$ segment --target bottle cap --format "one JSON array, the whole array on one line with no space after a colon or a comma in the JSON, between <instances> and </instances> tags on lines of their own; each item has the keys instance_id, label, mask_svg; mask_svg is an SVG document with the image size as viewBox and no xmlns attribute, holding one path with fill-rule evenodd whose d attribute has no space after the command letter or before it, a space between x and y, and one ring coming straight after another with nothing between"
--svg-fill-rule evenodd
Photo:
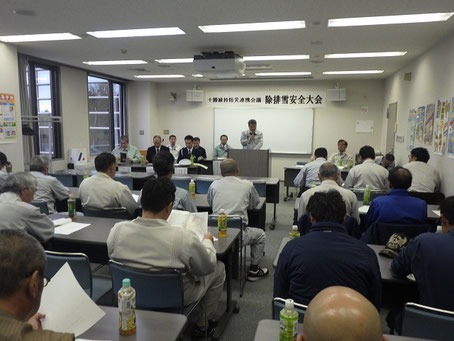
<instances>
[{"instance_id":1,"label":"bottle cap","mask_svg":"<svg viewBox=\"0 0 454 341\"><path fill-rule=\"evenodd\" d=\"M122 286L126 288L129 288L130 286L130 279L128 278L124 278L122 281Z\"/></svg>"},{"instance_id":2,"label":"bottle cap","mask_svg":"<svg viewBox=\"0 0 454 341\"><path fill-rule=\"evenodd\" d=\"M294 300L290 299L286 299L285 304L285 309L293 309L294 307Z\"/></svg>"},{"instance_id":3,"label":"bottle cap","mask_svg":"<svg viewBox=\"0 0 454 341\"><path fill-rule=\"evenodd\" d=\"M75 199L74 194L69 194L69 198L72 199L74 199L74 197Z\"/></svg>"},{"instance_id":4,"label":"bottle cap","mask_svg":"<svg viewBox=\"0 0 454 341\"><path fill-rule=\"evenodd\" d=\"M298 226L297 225L293 225L292 228L293 232L294 231L298 230Z\"/></svg>"},{"instance_id":5,"label":"bottle cap","mask_svg":"<svg viewBox=\"0 0 454 341\"><path fill-rule=\"evenodd\" d=\"M368 183L366 186L367 190L369 187Z\"/></svg>"},{"instance_id":6,"label":"bottle cap","mask_svg":"<svg viewBox=\"0 0 454 341\"><path fill-rule=\"evenodd\" d=\"M220 214L225 214L225 210L224 209L220 209Z\"/></svg>"},{"instance_id":7,"label":"bottle cap","mask_svg":"<svg viewBox=\"0 0 454 341\"><path fill-rule=\"evenodd\" d=\"M192 184L194 184L194 179L191 179L190 182Z\"/></svg>"}]
</instances>

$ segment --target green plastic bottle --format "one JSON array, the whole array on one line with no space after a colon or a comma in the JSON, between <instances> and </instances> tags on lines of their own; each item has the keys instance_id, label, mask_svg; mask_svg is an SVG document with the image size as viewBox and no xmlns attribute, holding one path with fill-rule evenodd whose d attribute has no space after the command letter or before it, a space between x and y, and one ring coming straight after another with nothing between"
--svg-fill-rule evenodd
<instances>
[{"instance_id":1,"label":"green plastic bottle","mask_svg":"<svg viewBox=\"0 0 454 341\"><path fill-rule=\"evenodd\" d=\"M294 308L294 301L291 299L287 299L285 303L285 307L280 311L280 336L279 341L295 341L297 337L298 312Z\"/></svg>"},{"instance_id":2,"label":"green plastic bottle","mask_svg":"<svg viewBox=\"0 0 454 341\"><path fill-rule=\"evenodd\" d=\"M68 217L75 221L76 217L76 200L73 194L70 194L68 200L67 199L68 213Z\"/></svg>"},{"instance_id":3,"label":"green plastic bottle","mask_svg":"<svg viewBox=\"0 0 454 341\"><path fill-rule=\"evenodd\" d=\"M196 195L196 185L193 179L192 178L189 184L189 192L192 198L194 199Z\"/></svg>"},{"instance_id":4,"label":"green plastic bottle","mask_svg":"<svg viewBox=\"0 0 454 341\"><path fill-rule=\"evenodd\" d=\"M136 333L136 318L135 314L136 302L136 294L135 289L131 287L130 278L126 278L122 280L122 287L118 293L119 323L119 327L120 335L132 335Z\"/></svg>"},{"instance_id":5,"label":"green plastic bottle","mask_svg":"<svg viewBox=\"0 0 454 341\"><path fill-rule=\"evenodd\" d=\"M88 178L89 178L89 176L88 172L84 172L83 179L84 180Z\"/></svg>"},{"instance_id":6,"label":"green plastic bottle","mask_svg":"<svg viewBox=\"0 0 454 341\"><path fill-rule=\"evenodd\" d=\"M218 238L223 238L227 237L227 216L225 213L224 209L221 209L219 214L218 217L217 223L218 231Z\"/></svg>"},{"instance_id":7,"label":"green plastic bottle","mask_svg":"<svg viewBox=\"0 0 454 341\"><path fill-rule=\"evenodd\" d=\"M370 193L369 185L366 185L366 187L364 191L363 202L364 205L370 205L370 197L371 191Z\"/></svg>"},{"instance_id":8,"label":"green plastic bottle","mask_svg":"<svg viewBox=\"0 0 454 341\"><path fill-rule=\"evenodd\" d=\"M311 188L313 188L317 187L317 185L315 181L313 181L311 185Z\"/></svg>"},{"instance_id":9,"label":"green plastic bottle","mask_svg":"<svg viewBox=\"0 0 454 341\"><path fill-rule=\"evenodd\" d=\"M292 228L291 232L289 233L290 239L294 239L300 237L300 234L298 230L298 226L297 225L293 225Z\"/></svg>"},{"instance_id":10,"label":"green plastic bottle","mask_svg":"<svg viewBox=\"0 0 454 341\"><path fill-rule=\"evenodd\" d=\"M342 159L340 156L337 161L337 165L340 167L342 167L343 164Z\"/></svg>"}]
</instances>

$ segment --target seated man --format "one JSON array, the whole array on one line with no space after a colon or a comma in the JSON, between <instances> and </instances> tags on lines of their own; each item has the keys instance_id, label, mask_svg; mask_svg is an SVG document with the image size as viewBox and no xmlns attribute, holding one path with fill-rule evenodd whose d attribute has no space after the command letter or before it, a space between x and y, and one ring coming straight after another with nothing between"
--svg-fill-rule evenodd
<instances>
[{"instance_id":1,"label":"seated man","mask_svg":"<svg viewBox=\"0 0 454 341\"><path fill-rule=\"evenodd\" d=\"M169 145L167 146L169 149L175 160L178 158L178 154L181 148L181 146L177 145L176 142L177 139L175 135L170 135L169 138Z\"/></svg>"},{"instance_id":2,"label":"seated man","mask_svg":"<svg viewBox=\"0 0 454 341\"><path fill-rule=\"evenodd\" d=\"M207 157L206 151L205 148L201 147L200 144L200 138L198 137L194 137L193 143L194 147L194 150L197 150L200 154L201 156L197 159L206 159Z\"/></svg>"},{"instance_id":3,"label":"seated man","mask_svg":"<svg viewBox=\"0 0 454 341\"><path fill-rule=\"evenodd\" d=\"M43 276L46 265L46 255L41 245L24 231L12 230L0 230L0 340L70 341L74 340L74 334L57 333L47 330L42 330L40 320L46 316L37 313L40 304L42 291L49 281Z\"/></svg>"},{"instance_id":4,"label":"seated man","mask_svg":"<svg viewBox=\"0 0 454 341\"><path fill-rule=\"evenodd\" d=\"M165 177L171 179L174 172L174 159L171 153L167 151L162 151L154 158L153 168L158 177ZM173 203L173 208L178 210L182 210L192 212L197 212L197 208L194 201L188 191L179 187L176 187L174 205Z\"/></svg>"},{"instance_id":5,"label":"seated man","mask_svg":"<svg viewBox=\"0 0 454 341\"><path fill-rule=\"evenodd\" d=\"M409 158L409 162L404 167L408 169L412 173L413 181L409 191L422 192L440 192L440 176L438 171L427 164L430 158L430 155L427 149L418 147L412 150Z\"/></svg>"},{"instance_id":6,"label":"seated man","mask_svg":"<svg viewBox=\"0 0 454 341\"><path fill-rule=\"evenodd\" d=\"M340 167L346 167L351 168L354 164L352 156L346 153L346 148L347 150L348 143L346 140L340 139L337 144L338 152L331 155L329 161Z\"/></svg>"},{"instance_id":7,"label":"seated man","mask_svg":"<svg viewBox=\"0 0 454 341\"><path fill-rule=\"evenodd\" d=\"M30 174L36 178L38 182L38 187L33 200L39 200L47 202L49 214L55 213L55 201L67 199L69 195L69 189L67 188L56 178L48 175L49 167L49 160L47 157L39 156L34 156L30 162Z\"/></svg>"},{"instance_id":8,"label":"seated man","mask_svg":"<svg viewBox=\"0 0 454 341\"><path fill-rule=\"evenodd\" d=\"M388 341L387 337L382 335L382 327L380 317L377 310L366 298L356 291L346 287L334 286L323 290L315 296L308 306L304 318L304 329L303 334L298 336L297 341Z\"/></svg>"},{"instance_id":9,"label":"seated man","mask_svg":"<svg viewBox=\"0 0 454 341\"><path fill-rule=\"evenodd\" d=\"M311 187L320 185L320 180L318 176L320 166L327 161L327 152L326 148L317 148L314 153L315 160L309 163L302 167L302 168L294 180L294 185L301 188L303 192Z\"/></svg>"},{"instance_id":10,"label":"seated man","mask_svg":"<svg viewBox=\"0 0 454 341\"><path fill-rule=\"evenodd\" d=\"M334 190L327 192L316 192L309 200L307 207L312 224L311 228L308 233L300 237L289 241L280 255L274 278L274 297L290 298L299 303L307 305L320 291L328 287L337 285L349 287L359 292L372 302L376 308L380 310L381 300L381 276L377 258L374 251L362 242L348 235L346 229L343 225L346 213L345 204L339 192Z\"/></svg>"},{"instance_id":11,"label":"seated man","mask_svg":"<svg viewBox=\"0 0 454 341\"><path fill-rule=\"evenodd\" d=\"M134 220L117 223L110 232L107 242L109 257L128 266L144 269L163 268L177 268L182 271L184 292L184 301L188 306L203 297L202 306L204 306L207 319L212 319L216 311L219 298L222 292L225 276L224 264L216 260L216 251L213 244L213 236L209 233L205 234L202 241L193 233L181 228L168 225L167 220L173 207L175 187L171 181L164 177L151 179L146 182L143 189L141 200L143 211L142 216ZM196 334L203 335L207 327L209 335L214 329L211 323L206 327L204 315L201 311L198 315Z\"/></svg>"},{"instance_id":12,"label":"seated man","mask_svg":"<svg viewBox=\"0 0 454 341\"><path fill-rule=\"evenodd\" d=\"M454 309L454 298L452 294L452 289L454 286L454 272L450 270L454 268L454 195L445 199L440 206L442 233L424 233L414 238L401 252L393 261L391 265L391 270L393 274L400 278L404 278L412 272L415 278L419 294L419 303L433 307L453 311Z\"/></svg>"},{"instance_id":13,"label":"seated man","mask_svg":"<svg viewBox=\"0 0 454 341\"><path fill-rule=\"evenodd\" d=\"M227 158L228 154L228 151L231 147L227 144L228 140L228 139L227 135L221 135L220 140L220 144L215 147L213 151L213 159L226 158Z\"/></svg>"},{"instance_id":14,"label":"seated man","mask_svg":"<svg viewBox=\"0 0 454 341\"><path fill-rule=\"evenodd\" d=\"M388 178L390 191L389 195L377 197L371 203L365 218L365 227L367 228L377 222L385 223L410 224L423 224L427 217L427 206L426 202L418 198L410 196L407 190L411 186L412 180L412 175L407 169L400 167L395 167L389 174Z\"/></svg>"},{"instance_id":15,"label":"seated man","mask_svg":"<svg viewBox=\"0 0 454 341\"><path fill-rule=\"evenodd\" d=\"M393 154L389 153L388 153L383 156L379 156L375 158L375 162L379 165L390 171L394 168L395 168L395 158Z\"/></svg>"},{"instance_id":16,"label":"seated man","mask_svg":"<svg viewBox=\"0 0 454 341\"><path fill-rule=\"evenodd\" d=\"M81 200L82 206L85 206L97 209L101 209L118 208L122 207L126 208L129 214L133 216L138 206L137 202L133 198L128 186L114 180L114 178L116 171L116 161L114 156L110 153L104 152L95 157L95 162L96 174L83 180L79 187L79 195Z\"/></svg>"},{"instance_id":17,"label":"seated man","mask_svg":"<svg viewBox=\"0 0 454 341\"><path fill-rule=\"evenodd\" d=\"M6 155L4 153L0 152L0 194L2 190L2 187L8 176L12 171L12 166L11 164L7 159Z\"/></svg>"},{"instance_id":18,"label":"seated man","mask_svg":"<svg viewBox=\"0 0 454 341\"><path fill-rule=\"evenodd\" d=\"M197 161L202 155L201 151L199 149L195 149L193 145L194 139L192 135L186 135L184 141L185 139L185 143L186 147L179 150L177 162L179 163L182 159L187 159L189 160L193 155L194 157L194 161Z\"/></svg>"},{"instance_id":19,"label":"seated man","mask_svg":"<svg viewBox=\"0 0 454 341\"><path fill-rule=\"evenodd\" d=\"M360 222L357 199L355 194L351 191L339 186L337 182L340 174L337 166L330 162L325 162L320 167L318 176L321 183L319 186L309 189L303 193L299 200L298 215L298 219L306 213L306 207L309 200L314 193L319 192L326 192L332 190L338 191L341 195L346 206L347 215L357 220L359 225Z\"/></svg>"},{"instance_id":20,"label":"seated man","mask_svg":"<svg viewBox=\"0 0 454 341\"><path fill-rule=\"evenodd\" d=\"M142 156L139 151L137 147L134 146L129 144L129 141L128 136L124 135L120 137L120 146L114 149L113 148L112 154L116 157L118 157L120 161L121 159L121 154L126 154L126 157L124 161L126 163L141 163L142 159Z\"/></svg>"},{"instance_id":21,"label":"seated man","mask_svg":"<svg viewBox=\"0 0 454 341\"><path fill-rule=\"evenodd\" d=\"M153 143L154 145L148 148L146 158L149 163L153 163L155 156L161 151L169 151L169 148L161 144L161 137L157 135L156 134L153 138Z\"/></svg>"},{"instance_id":22,"label":"seated man","mask_svg":"<svg viewBox=\"0 0 454 341\"><path fill-rule=\"evenodd\" d=\"M9 176L4 185L4 193L0 194L0 230L7 229L20 229L26 231L35 237L41 242L46 242L54 235L54 225L52 220L44 214L40 213L40 209L30 204L33 200L38 184L36 178L29 174L24 172L18 172Z\"/></svg>"},{"instance_id":23,"label":"seated man","mask_svg":"<svg viewBox=\"0 0 454 341\"><path fill-rule=\"evenodd\" d=\"M256 208L260 201L257 191L251 182L246 180L242 180L237 177L239 173L239 169L234 159L226 159L220 164L222 179L213 182L208 189L207 198L214 214L219 214L222 208L227 215L237 215L241 216L244 227L242 245L251 245L251 263L247 279L250 281L256 281L268 276L268 269L258 267L262 259L265 245L265 232L258 228L248 227L248 214L247 210Z\"/></svg>"},{"instance_id":24,"label":"seated man","mask_svg":"<svg viewBox=\"0 0 454 341\"><path fill-rule=\"evenodd\" d=\"M362 163L353 167L349 172L344 184L345 188L365 188L367 184L370 190L382 190L384 191L388 189L387 180L389 171L375 163L375 150L370 146L365 145L361 148L359 152Z\"/></svg>"}]
</instances>

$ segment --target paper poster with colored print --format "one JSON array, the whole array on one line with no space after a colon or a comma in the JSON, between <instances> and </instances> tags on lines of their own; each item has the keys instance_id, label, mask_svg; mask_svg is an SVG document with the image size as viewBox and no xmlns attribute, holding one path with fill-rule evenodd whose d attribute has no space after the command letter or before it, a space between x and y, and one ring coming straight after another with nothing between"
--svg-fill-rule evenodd
<instances>
[{"instance_id":1,"label":"paper poster with colored print","mask_svg":"<svg viewBox=\"0 0 454 341\"><path fill-rule=\"evenodd\" d=\"M14 95L10 94L6 94L0 93L0 143L4 143L15 142L17 134L17 120L16 115L15 100Z\"/></svg>"},{"instance_id":2,"label":"paper poster with colored print","mask_svg":"<svg viewBox=\"0 0 454 341\"><path fill-rule=\"evenodd\" d=\"M432 145L433 139L434 122L435 112L435 105L433 102L432 104L428 104L426 108L425 118L424 129L424 145L428 145L428 146Z\"/></svg>"},{"instance_id":3,"label":"paper poster with colored print","mask_svg":"<svg viewBox=\"0 0 454 341\"><path fill-rule=\"evenodd\" d=\"M407 133L407 147L408 151L411 151L414 147L415 141L415 137L416 119L417 113L416 109L412 109L411 111L410 109L409 117Z\"/></svg>"},{"instance_id":4,"label":"paper poster with colored print","mask_svg":"<svg viewBox=\"0 0 454 341\"><path fill-rule=\"evenodd\" d=\"M436 154L441 155L442 151L441 145L442 131L442 124L439 123L441 122L442 110L444 113L445 107L445 102L438 100L437 104L437 108L435 113L434 126L433 138L434 152Z\"/></svg>"},{"instance_id":5,"label":"paper poster with colored print","mask_svg":"<svg viewBox=\"0 0 454 341\"><path fill-rule=\"evenodd\" d=\"M441 116L440 121L440 125L442 133L441 142L441 154L444 155L446 154L447 148L448 135L449 127L449 117L451 109L452 104L450 100L446 100L445 103L444 109L445 107L445 109Z\"/></svg>"},{"instance_id":6,"label":"paper poster with colored print","mask_svg":"<svg viewBox=\"0 0 454 341\"><path fill-rule=\"evenodd\" d=\"M423 143L424 130L425 114L425 108L426 107L422 106L417 109L416 119L415 130L415 145L422 145Z\"/></svg>"},{"instance_id":7,"label":"paper poster with colored print","mask_svg":"<svg viewBox=\"0 0 454 341\"><path fill-rule=\"evenodd\" d=\"M454 158L454 104L453 106L454 100L454 96L452 99L449 118L448 138L448 156L452 158Z\"/></svg>"}]
</instances>

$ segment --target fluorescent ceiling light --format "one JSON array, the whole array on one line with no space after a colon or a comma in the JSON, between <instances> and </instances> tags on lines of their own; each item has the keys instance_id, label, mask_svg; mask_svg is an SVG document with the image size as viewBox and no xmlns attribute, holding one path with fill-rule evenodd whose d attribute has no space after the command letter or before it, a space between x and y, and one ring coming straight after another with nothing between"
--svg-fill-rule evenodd
<instances>
[{"instance_id":1,"label":"fluorescent ceiling light","mask_svg":"<svg viewBox=\"0 0 454 341\"><path fill-rule=\"evenodd\" d=\"M166 78L183 78L186 76L179 74L170 74L166 75L134 75L135 78L148 79Z\"/></svg>"},{"instance_id":2,"label":"fluorescent ceiling light","mask_svg":"<svg viewBox=\"0 0 454 341\"><path fill-rule=\"evenodd\" d=\"M323 72L323 74L328 75L338 75L357 74L375 74L382 73L385 71L383 70L355 70L353 71L331 71Z\"/></svg>"},{"instance_id":3,"label":"fluorescent ceiling light","mask_svg":"<svg viewBox=\"0 0 454 341\"><path fill-rule=\"evenodd\" d=\"M192 74L192 77L197 78L203 78L203 75L201 74Z\"/></svg>"},{"instance_id":4,"label":"fluorescent ceiling light","mask_svg":"<svg viewBox=\"0 0 454 341\"><path fill-rule=\"evenodd\" d=\"M298 21L289 21L269 22L251 23L231 24L213 25L197 26L205 33L210 33L233 32L260 31L276 30L299 29L305 28L305 20L300 20Z\"/></svg>"},{"instance_id":5,"label":"fluorescent ceiling light","mask_svg":"<svg viewBox=\"0 0 454 341\"><path fill-rule=\"evenodd\" d=\"M174 58L172 59L155 59L156 62L161 63L191 63L193 62L193 58Z\"/></svg>"},{"instance_id":6,"label":"fluorescent ceiling light","mask_svg":"<svg viewBox=\"0 0 454 341\"><path fill-rule=\"evenodd\" d=\"M337 58L360 58L381 57L386 57L401 56L405 55L408 51L397 51L395 52L377 52L355 53L348 53L330 54L326 54L325 53L324 58L332 59Z\"/></svg>"},{"instance_id":7,"label":"fluorescent ceiling light","mask_svg":"<svg viewBox=\"0 0 454 341\"><path fill-rule=\"evenodd\" d=\"M81 62L88 65L104 66L102 65L132 65L143 64L147 64L147 62L142 60L110 60L105 61L87 61Z\"/></svg>"},{"instance_id":8,"label":"fluorescent ceiling light","mask_svg":"<svg viewBox=\"0 0 454 341\"><path fill-rule=\"evenodd\" d=\"M256 76L298 76L307 75L311 75L311 72L264 72L262 73L255 73Z\"/></svg>"},{"instance_id":9,"label":"fluorescent ceiling light","mask_svg":"<svg viewBox=\"0 0 454 341\"><path fill-rule=\"evenodd\" d=\"M445 21L449 19L454 13L454 12L448 12L444 13L432 13L420 14L400 15L382 16L362 17L350 18L346 18L328 19L328 27L335 27L358 26L381 25L398 24L417 23L430 22Z\"/></svg>"},{"instance_id":10,"label":"fluorescent ceiling light","mask_svg":"<svg viewBox=\"0 0 454 341\"><path fill-rule=\"evenodd\" d=\"M7 43L24 42L29 42L50 41L69 40L82 39L78 36L74 35L70 33L50 33L46 34L38 34L20 35L0 36L0 40Z\"/></svg>"},{"instance_id":11,"label":"fluorescent ceiling light","mask_svg":"<svg viewBox=\"0 0 454 341\"><path fill-rule=\"evenodd\" d=\"M299 60L308 59L311 57L308 55L271 55L267 56L244 56L243 59L245 61L264 61L283 60Z\"/></svg>"},{"instance_id":12,"label":"fluorescent ceiling light","mask_svg":"<svg viewBox=\"0 0 454 341\"><path fill-rule=\"evenodd\" d=\"M87 34L91 35L97 38L114 38L137 37L158 36L177 35L181 35L186 33L177 27L167 27L165 28L153 28L135 29L115 30L95 31L87 32Z\"/></svg>"}]
</instances>

